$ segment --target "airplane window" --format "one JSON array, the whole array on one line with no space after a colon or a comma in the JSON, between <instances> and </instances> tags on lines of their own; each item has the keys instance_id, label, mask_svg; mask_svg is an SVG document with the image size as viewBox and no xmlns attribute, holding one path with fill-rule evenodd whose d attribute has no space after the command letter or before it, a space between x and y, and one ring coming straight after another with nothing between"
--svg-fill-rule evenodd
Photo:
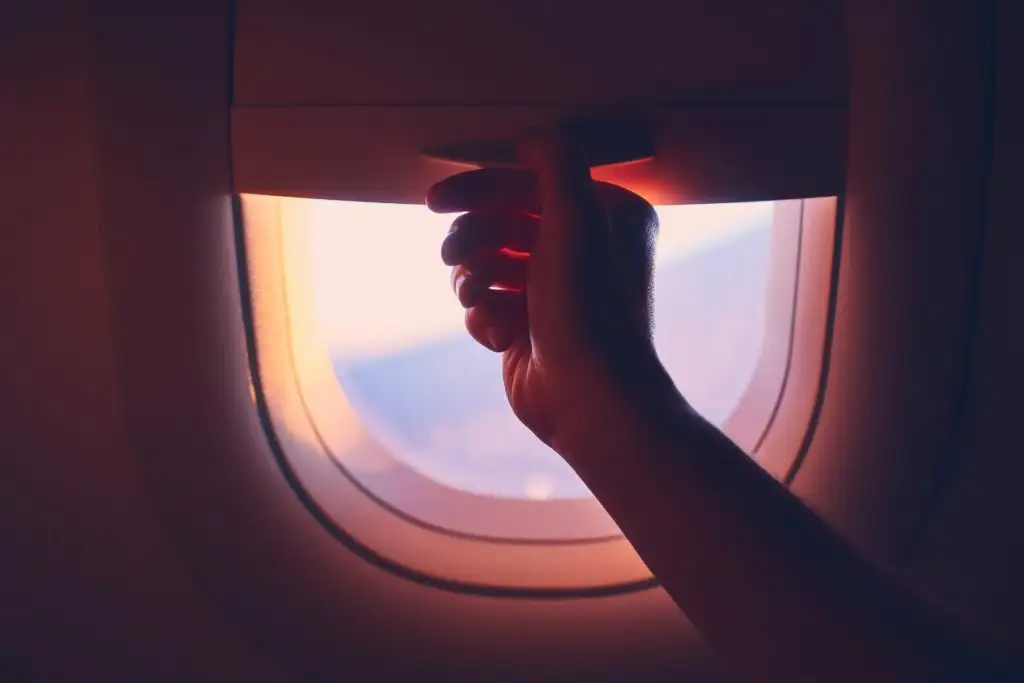
<instances>
[{"instance_id":1,"label":"airplane window","mask_svg":"<svg viewBox=\"0 0 1024 683\"><path fill-rule=\"evenodd\" d=\"M503 498L566 499L589 497L589 492L567 465L517 421L507 403L500 378L500 357L478 346L463 329L463 311L451 293L448 268L439 261L439 246L454 216L433 215L425 207L303 199L307 219L308 239L288 260L289 267L301 269L310 289L312 325L329 358L334 378L362 426L397 459L435 482L471 493ZM655 342L663 361L688 401L714 423L724 425L752 379L762 353L772 246L773 202L658 207L661 226L655 273Z\"/></svg>"}]
</instances>

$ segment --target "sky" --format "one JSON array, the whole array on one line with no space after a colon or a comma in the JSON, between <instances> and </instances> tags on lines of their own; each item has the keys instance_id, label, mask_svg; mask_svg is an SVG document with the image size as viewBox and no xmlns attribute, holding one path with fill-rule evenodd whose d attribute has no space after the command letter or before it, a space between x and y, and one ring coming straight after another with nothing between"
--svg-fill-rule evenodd
<instances>
[{"instance_id":1,"label":"sky","mask_svg":"<svg viewBox=\"0 0 1024 683\"><path fill-rule=\"evenodd\" d=\"M310 232L310 271L315 299L314 310L320 334L332 359L351 360L387 355L462 331L464 312L453 295L449 283L450 269L440 261L440 245L455 215L437 215L420 205L378 204L322 200L307 200ZM663 263L734 238L747 231L764 225L772 210L771 202L658 207L661 228L656 263Z\"/></svg>"},{"instance_id":2,"label":"sky","mask_svg":"<svg viewBox=\"0 0 1024 683\"><path fill-rule=\"evenodd\" d=\"M300 250L288 259L289 266L302 268L302 290L311 285L313 322L347 397L363 422L386 448L423 474L450 486L488 495L539 499L588 495L585 488L561 460L542 445L513 416L497 379L499 357L479 352L464 330L464 312L450 288L450 269L440 261L440 245L456 215L436 215L421 205L378 204L308 199L286 199L295 209L280 213L284 231L306 228L306 236L289 243ZM749 288L763 286L761 269L748 263L749 244L736 239L772 225L773 202L657 207L662 229L656 253L656 283L668 288L668 308L659 307L658 329L672 340L662 360L696 403L716 415L746 387L761 341L747 349L735 336L751 337L748 323L757 323ZM703 250L742 243L735 268L722 264L720 251L707 251L709 259L689 260ZM438 381L438 376L464 376L449 369L455 352L459 366L472 365L470 387ZM695 323L704 333L694 338L684 328ZM737 318L737 306L750 312Z\"/></svg>"}]
</instances>

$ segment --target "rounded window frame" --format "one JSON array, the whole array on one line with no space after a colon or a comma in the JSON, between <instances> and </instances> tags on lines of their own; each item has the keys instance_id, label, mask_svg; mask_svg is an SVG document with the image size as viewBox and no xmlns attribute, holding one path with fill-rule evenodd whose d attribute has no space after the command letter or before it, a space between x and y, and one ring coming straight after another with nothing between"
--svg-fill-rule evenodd
<instances>
[{"instance_id":1,"label":"rounded window frame","mask_svg":"<svg viewBox=\"0 0 1024 683\"><path fill-rule=\"evenodd\" d=\"M300 302L312 302L311 284L301 268L286 268L287 259L300 256L285 245L283 226L288 224L289 242L307 240L301 202L282 197L242 194L243 219L239 227L247 256L241 276L248 281L256 357L253 398L265 405L273 438L280 444L280 463L302 499L317 506L321 523L334 525L366 550L415 573L450 581L520 590L625 590L654 584L651 574L595 499L541 500L492 498L448 487L421 474L390 453L362 425L340 391L323 344L314 335L310 309ZM835 235L837 201L834 197L776 201L772 255L767 296L769 324L760 361L745 394L723 429L775 477L790 480L811 420L822 375ZM401 508L389 501L397 495L404 498Z\"/></svg>"}]
</instances>

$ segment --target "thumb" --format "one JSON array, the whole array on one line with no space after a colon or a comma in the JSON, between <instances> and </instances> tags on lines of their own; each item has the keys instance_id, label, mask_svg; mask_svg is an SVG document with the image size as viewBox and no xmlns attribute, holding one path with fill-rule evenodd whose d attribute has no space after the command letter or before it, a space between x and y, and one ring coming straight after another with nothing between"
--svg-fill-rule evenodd
<instances>
[{"instance_id":1,"label":"thumb","mask_svg":"<svg viewBox=\"0 0 1024 683\"><path fill-rule=\"evenodd\" d=\"M519 142L518 150L520 162L537 176L541 210L549 237L562 243L580 245L608 230L608 218L600 202L582 149L564 133L559 131L531 131L523 134Z\"/></svg>"}]
</instances>

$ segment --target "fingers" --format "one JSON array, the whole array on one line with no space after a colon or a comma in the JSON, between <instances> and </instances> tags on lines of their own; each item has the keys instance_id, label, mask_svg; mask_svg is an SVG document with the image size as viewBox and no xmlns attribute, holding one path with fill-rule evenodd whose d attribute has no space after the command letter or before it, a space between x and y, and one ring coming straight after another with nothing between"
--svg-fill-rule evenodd
<instances>
[{"instance_id":1,"label":"fingers","mask_svg":"<svg viewBox=\"0 0 1024 683\"><path fill-rule=\"evenodd\" d=\"M475 254L454 268L452 274L452 286L461 305L467 309L465 326L477 342L496 352L504 352L518 339L528 339L528 324L525 289L528 260L497 252L486 252Z\"/></svg>"},{"instance_id":2,"label":"fingers","mask_svg":"<svg viewBox=\"0 0 1024 683\"><path fill-rule=\"evenodd\" d=\"M460 173L440 181L429 190L426 201L428 208L437 213L464 212L462 211L537 215L540 210L536 176L528 170L490 168Z\"/></svg>"},{"instance_id":3,"label":"fingers","mask_svg":"<svg viewBox=\"0 0 1024 683\"><path fill-rule=\"evenodd\" d=\"M528 262L526 258L510 256L500 252L492 252L477 255L454 268L452 274L452 286L461 304L467 308L474 306L488 290L496 289L514 292L524 292L526 285Z\"/></svg>"},{"instance_id":4,"label":"fingers","mask_svg":"<svg viewBox=\"0 0 1024 683\"><path fill-rule=\"evenodd\" d=\"M504 249L527 254L532 248L535 240L538 223L537 219L522 215L498 215L486 213L466 213L456 219L442 244L442 259L446 265L457 265L476 255L487 252L494 252Z\"/></svg>"},{"instance_id":5,"label":"fingers","mask_svg":"<svg viewBox=\"0 0 1024 683\"><path fill-rule=\"evenodd\" d=\"M514 328L526 335L525 308L528 265L533 261L533 286L543 292L564 291L565 286L593 288L595 292L609 287L625 296L625 304L645 311L649 308L653 248L658 222L653 207L638 195L615 185L594 181L583 155L568 139L556 133L524 135L519 147L520 158L526 169L485 169L465 172L443 180L430 189L426 204L434 212L468 212L455 219L441 249L443 262L454 267L451 280L461 305L468 309L466 323L476 340L489 348L503 351ZM508 327L510 301L523 318L519 328Z\"/></svg>"},{"instance_id":6,"label":"fingers","mask_svg":"<svg viewBox=\"0 0 1024 683\"><path fill-rule=\"evenodd\" d=\"M528 332L526 299L523 294L491 290L487 290L476 304L467 311L465 322L467 330L476 341L488 349L500 353L505 351L518 341L529 340Z\"/></svg>"}]
</instances>

